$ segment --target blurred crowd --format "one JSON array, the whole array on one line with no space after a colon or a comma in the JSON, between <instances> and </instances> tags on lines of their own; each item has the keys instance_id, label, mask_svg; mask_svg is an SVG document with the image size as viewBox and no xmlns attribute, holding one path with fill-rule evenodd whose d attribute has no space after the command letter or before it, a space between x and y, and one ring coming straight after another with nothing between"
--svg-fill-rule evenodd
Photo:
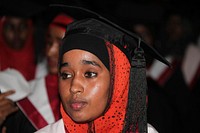
<instances>
[{"instance_id":1,"label":"blurred crowd","mask_svg":"<svg viewBox=\"0 0 200 133\"><path fill-rule=\"evenodd\" d=\"M199 108L200 103L199 94L199 87L200 79L199 75L200 67L200 53L198 41L199 37L194 34L194 28L189 19L185 18L183 15L176 12L172 12L174 13L169 14L165 20L163 25L161 25L160 30L157 36L155 34L155 29L152 30L152 25L142 22L134 24L132 28L134 32L141 36L148 44L156 48L171 64L171 68L164 65L155 60L147 58L147 67L148 89L148 121L154 125L159 132L164 132L168 133L175 132L189 132L193 133L198 132Z\"/></svg>"}]
</instances>

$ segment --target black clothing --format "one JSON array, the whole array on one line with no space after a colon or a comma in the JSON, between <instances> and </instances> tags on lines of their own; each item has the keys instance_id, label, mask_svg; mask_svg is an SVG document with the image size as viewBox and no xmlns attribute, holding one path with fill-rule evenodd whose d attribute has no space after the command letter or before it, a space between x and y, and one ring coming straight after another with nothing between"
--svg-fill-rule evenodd
<instances>
[{"instance_id":1,"label":"black clothing","mask_svg":"<svg viewBox=\"0 0 200 133\"><path fill-rule=\"evenodd\" d=\"M3 124L1 128L4 126L6 127L6 133L32 133L36 131L36 130L30 122L26 117L21 110L18 110L18 111L13 114L12 114L9 116L8 116L6 120Z\"/></svg>"},{"instance_id":2,"label":"black clothing","mask_svg":"<svg viewBox=\"0 0 200 133\"><path fill-rule=\"evenodd\" d=\"M156 130L160 133L195 133L199 132L199 126L198 128L200 116L200 111L199 106L200 108L199 87L199 83L197 82L196 86L193 91L189 89L184 79L184 77L180 68L181 67L177 67L176 69L164 86L159 86L156 82L151 79L148 79L148 99L149 97L148 104L148 108L147 113L148 123L155 127Z\"/></svg>"}]
</instances>

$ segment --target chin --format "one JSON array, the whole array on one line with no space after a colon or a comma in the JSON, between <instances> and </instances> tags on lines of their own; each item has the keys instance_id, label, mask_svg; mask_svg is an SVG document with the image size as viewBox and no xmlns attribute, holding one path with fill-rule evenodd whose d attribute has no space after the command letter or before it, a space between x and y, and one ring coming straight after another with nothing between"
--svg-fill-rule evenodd
<instances>
[{"instance_id":1,"label":"chin","mask_svg":"<svg viewBox=\"0 0 200 133\"><path fill-rule=\"evenodd\" d=\"M87 120L83 119L77 118L79 119L72 119L75 123L82 124L90 122L92 120L85 119Z\"/></svg>"},{"instance_id":2,"label":"chin","mask_svg":"<svg viewBox=\"0 0 200 133\"><path fill-rule=\"evenodd\" d=\"M98 118L99 117L92 118L94 117L87 118L89 117L85 117L85 114L83 117L79 116L73 117L70 116L72 120L76 123L82 124L90 122Z\"/></svg>"},{"instance_id":3,"label":"chin","mask_svg":"<svg viewBox=\"0 0 200 133\"><path fill-rule=\"evenodd\" d=\"M69 115L72 120L76 123L87 123L89 121L88 118L87 118L83 115L79 115L75 114L77 115Z\"/></svg>"}]
</instances>

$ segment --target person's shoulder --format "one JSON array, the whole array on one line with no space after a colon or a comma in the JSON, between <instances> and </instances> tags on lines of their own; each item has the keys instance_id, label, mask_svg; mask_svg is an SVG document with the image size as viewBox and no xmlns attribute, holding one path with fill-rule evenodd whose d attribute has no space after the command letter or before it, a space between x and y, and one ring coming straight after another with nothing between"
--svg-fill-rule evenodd
<instances>
[{"instance_id":1,"label":"person's shoulder","mask_svg":"<svg viewBox=\"0 0 200 133\"><path fill-rule=\"evenodd\" d=\"M158 132L153 126L148 123L147 125L148 131L148 133L158 133Z\"/></svg>"},{"instance_id":2,"label":"person's shoulder","mask_svg":"<svg viewBox=\"0 0 200 133\"><path fill-rule=\"evenodd\" d=\"M61 133L65 133L64 125L63 120L64 119L61 119L56 122L52 124L48 125L37 131L34 133L59 133L57 132Z\"/></svg>"}]
</instances>

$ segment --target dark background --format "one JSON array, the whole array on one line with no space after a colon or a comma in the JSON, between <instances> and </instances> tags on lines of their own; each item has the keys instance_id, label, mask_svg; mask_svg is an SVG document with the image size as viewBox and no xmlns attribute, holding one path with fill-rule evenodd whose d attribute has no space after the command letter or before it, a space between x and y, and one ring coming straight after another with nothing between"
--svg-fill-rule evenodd
<instances>
[{"instance_id":1,"label":"dark background","mask_svg":"<svg viewBox=\"0 0 200 133\"><path fill-rule=\"evenodd\" d=\"M182 0L50 0L46 1L42 0L0 0L0 13L3 14L6 12L13 12L21 14L31 13L33 14L41 10L50 4L64 4L81 6L87 8L96 12L102 15L119 24L125 24L130 23L136 21L145 21L151 23L161 23L161 22L166 14L172 11L180 12L181 13L186 16L190 19L197 25L200 20L200 13L199 4L193 0L183 2Z\"/></svg>"},{"instance_id":2,"label":"dark background","mask_svg":"<svg viewBox=\"0 0 200 133\"><path fill-rule=\"evenodd\" d=\"M51 4L63 4L79 6L92 10L121 26L131 31L131 26L135 23L139 22L143 22L151 25L154 29L155 35L160 34L160 29L162 25L166 20L167 15L174 12L178 13L187 18L191 21L194 31L194 35L198 36L200 33L200 11L199 4L194 0L187 1L177 0L47 0L49 1L41 0L0 0L0 15L11 14L15 14L24 16L37 15L41 15L41 12Z\"/></svg>"}]
</instances>

